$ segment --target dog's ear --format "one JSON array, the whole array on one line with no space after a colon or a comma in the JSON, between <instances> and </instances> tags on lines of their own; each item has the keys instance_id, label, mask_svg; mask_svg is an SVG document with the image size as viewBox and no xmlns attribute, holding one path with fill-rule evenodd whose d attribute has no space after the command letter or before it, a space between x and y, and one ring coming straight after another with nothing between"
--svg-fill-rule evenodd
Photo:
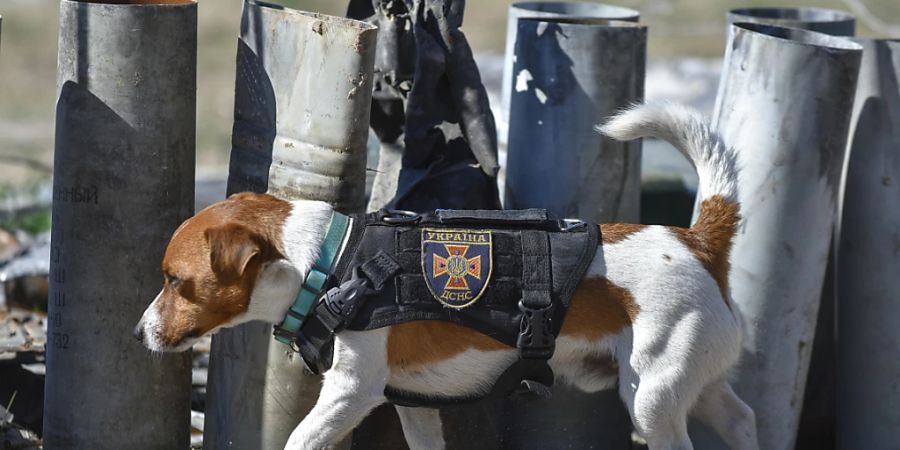
<instances>
[{"instance_id":1,"label":"dog's ear","mask_svg":"<svg viewBox=\"0 0 900 450\"><path fill-rule=\"evenodd\" d=\"M261 253L261 238L243 226L236 224L227 224L214 228L210 228L205 231L205 236L210 249L210 259L213 272L224 280L236 280L243 274L251 261Z\"/></svg>"}]
</instances>

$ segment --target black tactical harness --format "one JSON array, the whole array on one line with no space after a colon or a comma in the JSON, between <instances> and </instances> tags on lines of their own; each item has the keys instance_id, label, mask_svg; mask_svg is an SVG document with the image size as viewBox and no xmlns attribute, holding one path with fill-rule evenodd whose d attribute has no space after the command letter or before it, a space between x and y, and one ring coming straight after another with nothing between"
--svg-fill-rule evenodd
<instances>
[{"instance_id":1,"label":"black tactical harness","mask_svg":"<svg viewBox=\"0 0 900 450\"><path fill-rule=\"evenodd\" d=\"M426 214L386 211L353 217L342 253L334 265L317 302L295 334L276 326L275 335L282 341L290 340L312 372L321 373L331 368L334 335L343 330L368 330L416 320L444 320L472 328L518 350L519 358L495 382L491 392L483 396L459 398L436 398L386 387L385 395L393 403L408 406L438 406L502 396L523 388L542 395L553 382L553 374L547 362L552 357L557 336L576 287L594 257L599 241L599 226L577 221L551 219L543 209L517 211L475 211L441 210ZM479 295L468 307L451 307L442 304L429 286L423 256L423 234L445 231L453 233L490 233L489 274Z\"/></svg>"}]
</instances>

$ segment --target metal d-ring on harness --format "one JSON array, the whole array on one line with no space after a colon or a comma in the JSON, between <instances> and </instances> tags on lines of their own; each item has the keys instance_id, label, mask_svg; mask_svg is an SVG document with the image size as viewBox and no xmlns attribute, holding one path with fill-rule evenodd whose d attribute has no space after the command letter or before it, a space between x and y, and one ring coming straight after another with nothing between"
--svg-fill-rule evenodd
<instances>
[{"instance_id":1,"label":"metal d-ring on harness","mask_svg":"<svg viewBox=\"0 0 900 450\"><path fill-rule=\"evenodd\" d=\"M433 407L490 398L501 398L515 392L529 392L547 396L554 377L548 362L555 350L555 339L575 286L592 258L600 235L580 221L548 219L545 213L530 210L519 212L489 211L438 211L424 215L405 211L381 211L345 229L347 255L337 255L340 261L330 261L331 270L317 295L315 303L302 314L301 327L291 331L282 326L276 327L276 337L282 342L287 341L302 357L308 368L315 373L325 372L331 365L334 336L351 325L362 309L369 308L367 300L382 293L388 282L406 272L392 255L382 249L393 246L376 246L364 256L356 251L358 245L373 242L369 240L362 242L366 227L373 226L381 230L409 230L395 233L408 233L420 226L482 226L515 231L521 240L521 296L517 304L519 313L508 317L518 320L518 333L499 340L516 347L519 358L500 375L487 395L459 398L434 398L415 393L385 388L385 395L393 403L406 406L426 406ZM584 234L580 244L560 247L558 236L551 249L550 234ZM554 262L552 248L575 256L576 263ZM381 315L378 323L369 322L370 328L360 328L357 323L351 329L371 329L400 322L387 320ZM567 273L565 283L554 290L553 269ZM446 309L438 308L439 312L418 312L414 314L449 314ZM432 315L425 318L457 321L451 317Z\"/></svg>"},{"instance_id":2,"label":"metal d-ring on harness","mask_svg":"<svg viewBox=\"0 0 900 450\"><path fill-rule=\"evenodd\" d=\"M381 218L382 221L388 224L396 225L405 224L414 224L419 222L422 218L420 214L412 211L400 210L387 210L382 213Z\"/></svg>"}]
</instances>

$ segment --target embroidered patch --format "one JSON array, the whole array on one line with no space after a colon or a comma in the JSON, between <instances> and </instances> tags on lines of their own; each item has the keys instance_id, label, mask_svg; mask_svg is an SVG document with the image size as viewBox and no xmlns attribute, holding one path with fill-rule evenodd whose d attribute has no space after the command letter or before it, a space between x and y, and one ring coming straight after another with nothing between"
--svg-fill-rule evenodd
<instances>
[{"instance_id":1,"label":"embroidered patch","mask_svg":"<svg viewBox=\"0 0 900 450\"><path fill-rule=\"evenodd\" d=\"M423 228L422 233L422 268L429 290L438 301L448 307L459 309L472 305L481 297L489 283L492 269L492 236L490 231L435 229Z\"/></svg>"}]
</instances>

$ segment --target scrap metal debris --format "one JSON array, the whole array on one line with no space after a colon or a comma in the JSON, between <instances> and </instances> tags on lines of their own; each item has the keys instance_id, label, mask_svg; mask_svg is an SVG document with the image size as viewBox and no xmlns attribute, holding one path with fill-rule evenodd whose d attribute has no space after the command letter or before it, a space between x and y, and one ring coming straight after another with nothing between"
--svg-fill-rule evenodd
<instances>
[{"instance_id":1,"label":"scrap metal debris","mask_svg":"<svg viewBox=\"0 0 900 450\"><path fill-rule=\"evenodd\" d=\"M0 425L0 446L4 449L15 449L19 450L36 449L42 448L40 438L33 432L13 424Z\"/></svg>"},{"instance_id":2,"label":"scrap metal debris","mask_svg":"<svg viewBox=\"0 0 900 450\"><path fill-rule=\"evenodd\" d=\"M4 311L0 309L0 361L16 360L19 352L38 352L43 353L46 340L46 316L39 313L35 313L16 309Z\"/></svg>"},{"instance_id":3,"label":"scrap metal debris","mask_svg":"<svg viewBox=\"0 0 900 450\"><path fill-rule=\"evenodd\" d=\"M46 306L49 266L49 233L33 237L21 231L13 233L0 229L0 377L4 380L0 388L0 449L37 449L42 447L40 438L43 396L44 358L46 339Z\"/></svg>"}]
</instances>

